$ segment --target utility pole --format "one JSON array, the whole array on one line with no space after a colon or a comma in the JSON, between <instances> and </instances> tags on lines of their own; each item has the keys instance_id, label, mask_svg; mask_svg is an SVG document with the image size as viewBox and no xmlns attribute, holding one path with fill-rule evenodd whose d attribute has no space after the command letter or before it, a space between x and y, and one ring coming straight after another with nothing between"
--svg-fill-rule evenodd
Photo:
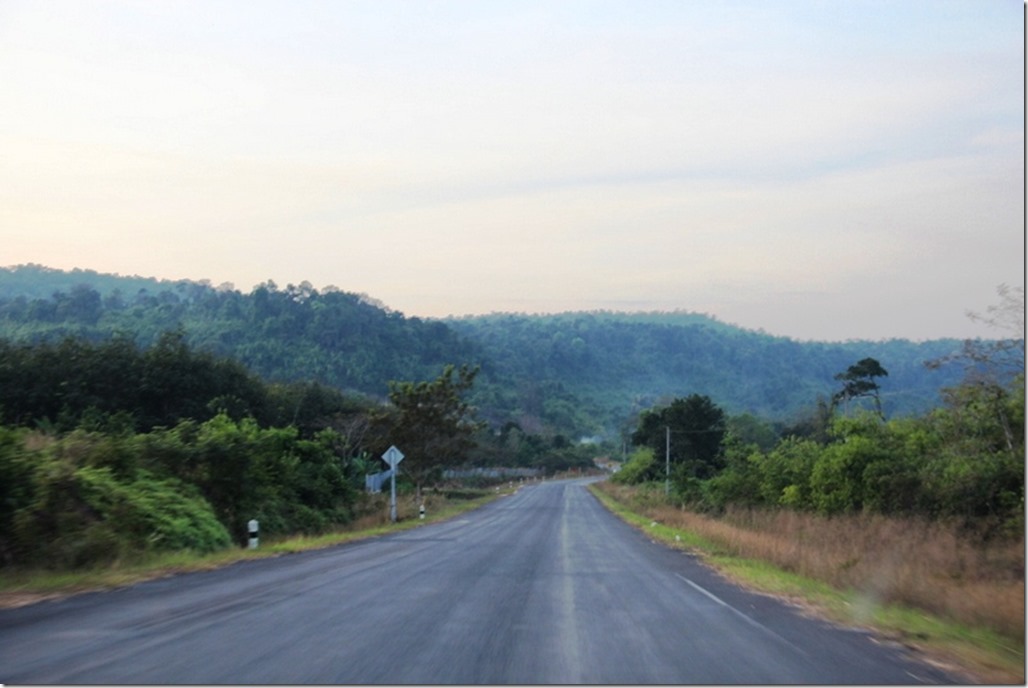
<instances>
[{"instance_id":1,"label":"utility pole","mask_svg":"<svg viewBox=\"0 0 1028 688\"><path fill-rule=\"evenodd\" d=\"M665 494L668 497L669 493L670 459L670 427L666 425L666 471Z\"/></svg>"}]
</instances>

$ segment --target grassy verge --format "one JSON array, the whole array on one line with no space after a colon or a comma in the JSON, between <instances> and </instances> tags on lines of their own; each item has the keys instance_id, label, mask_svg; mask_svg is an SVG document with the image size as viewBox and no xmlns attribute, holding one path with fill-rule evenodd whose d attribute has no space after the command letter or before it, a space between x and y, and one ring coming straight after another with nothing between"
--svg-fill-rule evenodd
<instances>
[{"instance_id":1,"label":"grassy verge","mask_svg":"<svg viewBox=\"0 0 1028 688\"><path fill-rule=\"evenodd\" d=\"M340 531L314 536L300 536L285 538L262 538L258 550L233 548L202 555L187 551L144 554L130 560L118 561L106 566L74 571L56 571L25 569L0 571L0 607L16 606L88 591L105 590L181 573L210 570L246 560L273 557L334 546L348 542L406 530L446 520L477 508L515 490L507 489L466 491L457 498L429 494L426 500L426 518L421 520L413 498L397 499L397 523L390 523L387 508L380 508L388 497L376 499L376 508Z\"/></svg>"},{"instance_id":2,"label":"grassy verge","mask_svg":"<svg viewBox=\"0 0 1028 688\"><path fill-rule=\"evenodd\" d=\"M843 624L870 628L887 639L907 645L929 659L967 674L968 680L997 684L1025 684L1025 651L1023 629L1020 635L1003 634L987 628L958 622L908 606L880 602L855 589L837 587L817 578L788 571L763 559L746 556L727 544L724 531L732 527L722 522L712 536L656 516L661 511L636 503L628 506L621 490L616 493L599 484L589 487L594 495L611 511L627 522L641 529L654 540L698 554L704 561L727 577L751 589L785 598L812 614ZM1023 612L1023 593L1019 605Z\"/></svg>"}]
</instances>

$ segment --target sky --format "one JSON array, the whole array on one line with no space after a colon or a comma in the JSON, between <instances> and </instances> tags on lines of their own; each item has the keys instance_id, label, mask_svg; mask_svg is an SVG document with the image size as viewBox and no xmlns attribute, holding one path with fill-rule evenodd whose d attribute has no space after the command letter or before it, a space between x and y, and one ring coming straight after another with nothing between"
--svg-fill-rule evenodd
<instances>
[{"instance_id":1,"label":"sky","mask_svg":"<svg viewBox=\"0 0 1028 688\"><path fill-rule=\"evenodd\" d=\"M1024 5L1018 0L693 1L207 0L3 0L0 4L0 265L38 264L127 275L230 283L245 293L266 280L363 293L408 316L433 317L500 312L546 313L591 310L703 312L739 326L803 340L1005 336L966 316L998 303L997 286L1023 287L1025 270Z\"/></svg>"}]
</instances>

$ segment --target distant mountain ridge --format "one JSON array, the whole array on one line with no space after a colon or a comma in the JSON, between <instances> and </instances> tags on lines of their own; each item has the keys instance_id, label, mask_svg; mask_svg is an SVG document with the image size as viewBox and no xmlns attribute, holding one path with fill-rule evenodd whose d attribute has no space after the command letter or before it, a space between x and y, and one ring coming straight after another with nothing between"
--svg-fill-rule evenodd
<instances>
[{"instance_id":1,"label":"distant mountain ridge","mask_svg":"<svg viewBox=\"0 0 1028 688\"><path fill-rule=\"evenodd\" d=\"M925 364L949 355L960 348L961 341L951 339L917 343L903 340L832 343L802 342L726 325L706 316L613 314L602 312L536 316L498 315L447 320L462 335L482 347L484 357L498 367L499 376L516 380L549 381L551 390L567 391L584 402L591 403L609 428L618 418L689 393L706 394L733 414L746 412L783 422L815 406L819 398L829 398L839 387L834 376L865 356L878 359L890 374L881 384L888 414L918 413L939 404L939 389L959 383L964 370L953 364L929 371Z\"/></svg>"},{"instance_id":2,"label":"distant mountain ridge","mask_svg":"<svg viewBox=\"0 0 1028 688\"><path fill-rule=\"evenodd\" d=\"M36 264L0 267L0 298L11 299L20 296L31 298L48 298L56 291L70 292L76 286L85 284L91 287L105 297L117 289L124 294L134 294L142 289L153 292L174 289L177 285L188 284L211 286L209 280L171 280L149 277L133 276L99 273L93 270L76 268L70 271L65 271ZM234 288L226 283L227 288Z\"/></svg>"},{"instance_id":3,"label":"distant mountain ridge","mask_svg":"<svg viewBox=\"0 0 1028 688\"><path fill-rule=\"evenodd\" d=\"M103 339L122 333L147 346L168 329L181 329L191 344L238 360L269 381L307 379L384 398L389 380L432 379L447 362L482 365L472 401L493 425L516 422L527 430L587 435L616 433L640 410L677 396L704 393L731 413L747 412L783 422L796 417L836 390L835 375L863 357L877 358L890 374L881 384L887 414L919 413L939 403L939 389L958 383L964 371L955 363L930 371L923 364L951 354L961 346L958 340L823 343L795 341L725 324L710 315L684 311L637 313L598 311L545 315L495 314L442 319L408 317L387 309L370 297L327 288L319 292L306 282L281 288L269 281L244 295L227 283L215 288L209 281L174 281L100 274L90 270L62 271L35 265L0 268L0 337L21 341L69 336Z\"/></svg>"}]
</instances>

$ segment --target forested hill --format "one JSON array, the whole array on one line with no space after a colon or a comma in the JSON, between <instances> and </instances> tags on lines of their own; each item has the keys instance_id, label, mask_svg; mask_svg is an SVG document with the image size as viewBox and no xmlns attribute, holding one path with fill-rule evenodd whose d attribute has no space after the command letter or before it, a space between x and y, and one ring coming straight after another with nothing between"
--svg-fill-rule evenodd
<instances>
[{"instance_id":1,"label":"forested hill","mask_svg":"<svg viewBox=\"0 0 1028 688\"><path fill-rule=\"evenodd\" d=\"M228 285L105 275L85 270L64 272L36 266L0 268L0 337L16 341L54 340L73 335L97 341L124 334L149 347L167 330L181 330L191 346L236 359L269 381L315 380L336 387L384 397L389 380L432 380L447 363L482 365L472 401L495 427L512 420L531 432L547 431L586 435L612 433L629 423L630 414L664 400L693 393L706 394L732 414L745 412L780 421L792 421L838 389L834 376L864 357L875 357L890 374L880 382L887 414L920 412L938 403L940 388L958 383L964 371L956 364L929 371L923 363L955 352L961 343L950 339L916 344L902 339L882 342L806 343L744 330L694 312L627 314L600 312L545 316L495 315L438 321L406 317L365 296L329 288L318 291L306 283L281 288L269 281L244 294Z\"/></svg>"},{"instance_id":2,"label":"forested hill","mask_svg":"<svg viewBox=\"0 0 1028 688\"><path fill-rule=\"evenodd\" d=\"M141 290L152 294L184 288L194 283L188 280L176 281L137 276L123 276L99 273L92 270L77 268L68 272L34 264L0 269L0 298L6 300L24 297L31 299L49 299L55 292L70 293L74 288L86 285L104 297L116 292L122 295L137 295ZM195 283L203 286L210 286L205 280ZM232 285L227 284L220 288L232 289Z\"/></svg>"},{"instance_id":3,"label":"forested hill","mask_svg":"<svg viewBox=\"0 0 1028 688\"><path fill-rule=\"evenodd\" d=\"M235 359L268 381L315 381L343 389L385 397L388 379L415 380L435 378L444 364L476 358L471 346L446 325L403 316L387 309L366 296L329 288L319 292L306 283L280 288L269 280L245 295L226 284L216 288L205 282L160 282L137 277L121 277L86 271L67 273L37 266L0 268L0 337L17 341L54 340L73 335L98 342L115 334L129 335L140 346L151 346L167 331L182 330L190 346ZM69 288L69 275L76 280Z\"/></svg>"},{"instance_id":4,"label":"forested hill","mask_svg":"<svg viewBox=\"0 0 1028 688\"><path fill-rule=\"evenodd\" d=\"M866 356L877 359L890 374L882 383L884 404L887 414L907 414L923 411L940 403L939 388L959 383L964 370L955 364L929 371L924 363L952 354L962 346L958 340L941 340L919 343L902 340L825 343L802 342L733 327L706 316L688 313L632 314L597 312L541 316L495 315L447 320L449 326L481 347L497 378L521 381L518 388L536 388L535 398L523 394L522 403L535 401L536 407L529 409L544 417L570 411L554 392L567 392L604 420L605 428L627 419L629 414L689 393L705 394L734 414L748 412L771 420L790 421L815 408L819 398L828 399L841 384L833 377Z\"/></svg>"}]
</instances>

